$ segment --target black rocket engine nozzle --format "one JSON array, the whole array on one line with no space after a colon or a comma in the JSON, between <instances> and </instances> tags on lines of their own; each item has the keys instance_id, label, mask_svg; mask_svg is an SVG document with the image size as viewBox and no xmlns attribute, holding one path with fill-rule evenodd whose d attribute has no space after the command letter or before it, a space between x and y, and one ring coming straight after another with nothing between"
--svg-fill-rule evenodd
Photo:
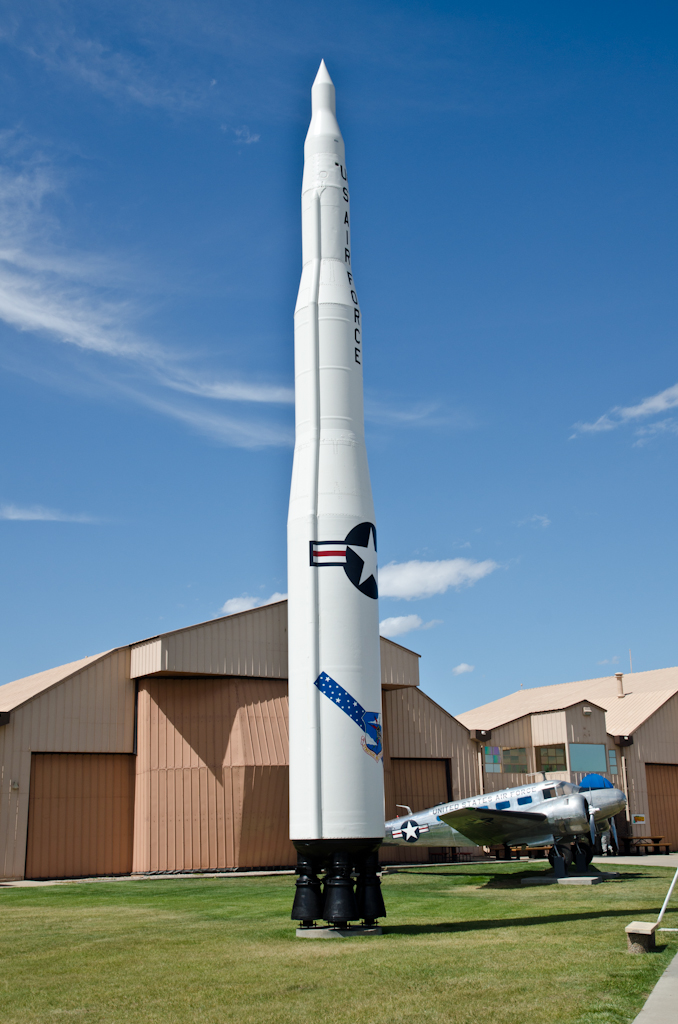
<instances>
[{"instance_id":1,"label":"black rocket engine nozzle","mask_svg":"<svg viewBox=\"0 0 678 1024\"><path fill-rule=\"evenodd\" d=\"M377 918L386 916L378 872L378 850L381 838L369 839L295 841L298 857L296 890L291 917L307 928L319 919L340 927L360 918L371 928ZM325 869L322 894L318 871ZM355 891L352 875L353 867L358 875Z\"/></svg>"},{"instance_id":2,"label":"black rocket engine nozzle","mask_svg":"<svg viewBox=\"0 0 678 1024\"><path fill-rule=\"evenodd\" d=\"M306 926L310 926L313 922L323 916L323 902L320 881L317 876L318 865L315 860L302 854L298 854L296 890L291 916L292 920L299 920Z\"/></svg>"},{"instance_id":3,"label":"black rocket engine nozzle","mask_svg":"<svg viewBox=\"0 0 678 1024\"><path fill-rule=\"evenodd\" d=\"M323 918L329 923L340 924L355 920L360 916L358 911L351 874L352 858L343 851L339 850L333 853L325 878Z\"/></svg>"},{"instance_id":4,"label":"black rocket engine nozzle","mask_svg":"<svg viewBox=\"0 0 678 1024\"><path fill-rule=\"evenodd\" d=\"M373 925L376 919L386 916L386 912L381 888L381 884L378 874L378 852L372 852L358 866L358 878L356 888L356 895L358 914L364 921L365 925L369 927Z\"/></svg>"}]
</instances>

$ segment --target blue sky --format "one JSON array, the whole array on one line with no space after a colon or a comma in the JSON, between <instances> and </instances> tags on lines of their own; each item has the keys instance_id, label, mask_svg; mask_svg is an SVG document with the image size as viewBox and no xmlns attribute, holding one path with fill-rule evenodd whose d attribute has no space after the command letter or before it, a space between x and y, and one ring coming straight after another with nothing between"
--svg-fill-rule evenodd
<instances>
[{"instance_id":1,"label":"blue sky","mask_svg":"<svg viewBox=\"0 0 678 1024\"><path fill-rule=\"evenodd\" d=\"M354 267L364 317L367 436L379 534L384 629L422 654L422 687L444 706L457 713L515 689L628 670L630 647L636 670L676 665L678 370L676 350L676 9L672 4L409 3L127 2L28 3L0 7L0 410L3 440L0 485L1 619L0 682L285 593L285 528L292 453L292 316L300 268L299 190L312 80L323 56L336 85L352 193Z\"/></svg>"}]
</instances>

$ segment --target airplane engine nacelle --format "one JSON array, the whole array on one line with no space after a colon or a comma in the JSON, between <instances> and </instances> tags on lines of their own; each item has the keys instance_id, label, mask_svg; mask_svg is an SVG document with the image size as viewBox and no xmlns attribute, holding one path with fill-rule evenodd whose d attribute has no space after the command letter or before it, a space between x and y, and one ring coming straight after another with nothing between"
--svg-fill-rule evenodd
<instances>
[{"instance_id":1,"label":"airplane engine nacelle","mask_svg":"<svg viewBox=\"0 0 678 1024\"><path fill-rule=\"evenodd\" d=\"M548 806L543 808L555 833L574 835L589 833L589 818L588 803L585 797L579 794L573 794L549 801Z\"/></svg>"}]
</instances>

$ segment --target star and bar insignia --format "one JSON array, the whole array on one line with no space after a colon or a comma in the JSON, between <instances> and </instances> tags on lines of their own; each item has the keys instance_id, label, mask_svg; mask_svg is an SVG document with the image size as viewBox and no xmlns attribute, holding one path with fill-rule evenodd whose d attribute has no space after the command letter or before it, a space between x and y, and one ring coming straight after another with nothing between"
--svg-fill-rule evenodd
<instances>
[{"instance_id":1,"label":"star and bar insignia","mask_svg":"<svg viewBox=\"0 0 678 1024\"><path fill-rule=\"evenodd\" d=\"M309 555L310 565L315 567L342 566L350 582L362 593L369 598L377 599L378 593L377 578L378 574L377 563L376 530L372 523L366 522L355 526L342 541L309 541Z\"/></svg>"},{"instance_id":2,"label":"star and bar insignia","mask_svg":"<svg viewBox=\"0 0 678 1024\"><path fill-rule=\"evenodd\" d=\"M397 839L403 839L408 842L412 843L417 841L420 835L429 831L429 826L426 824L419 825L415 820L408 820L402 824L400 828L392 830L392 838Z\"/></svg>"}]
</instances>

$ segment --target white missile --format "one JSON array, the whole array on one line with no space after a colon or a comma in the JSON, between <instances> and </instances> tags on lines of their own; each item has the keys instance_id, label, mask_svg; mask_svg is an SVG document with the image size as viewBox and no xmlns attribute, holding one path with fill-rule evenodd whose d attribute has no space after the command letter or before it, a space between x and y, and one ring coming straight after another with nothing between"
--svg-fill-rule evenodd
<instances>
[{"instance_id":1,"label":"white missile","mask_svg":"<svg viewBox=\"0 0 678 1024\"><path fill-rule=\"evenodd\" d=\"M340 851L356 858L377 848L384 834L384 809L378 597L375 519L364 437L362 320L351 263L350 201L343 140L335 116L335 88L322 61L312 89L312 118L306 139L302 195L302 233L303 267L295 313L295 396L296 434L288 524L290 780L290 836L301 855L318 857Z\"/></svg>"}]
</instances>

